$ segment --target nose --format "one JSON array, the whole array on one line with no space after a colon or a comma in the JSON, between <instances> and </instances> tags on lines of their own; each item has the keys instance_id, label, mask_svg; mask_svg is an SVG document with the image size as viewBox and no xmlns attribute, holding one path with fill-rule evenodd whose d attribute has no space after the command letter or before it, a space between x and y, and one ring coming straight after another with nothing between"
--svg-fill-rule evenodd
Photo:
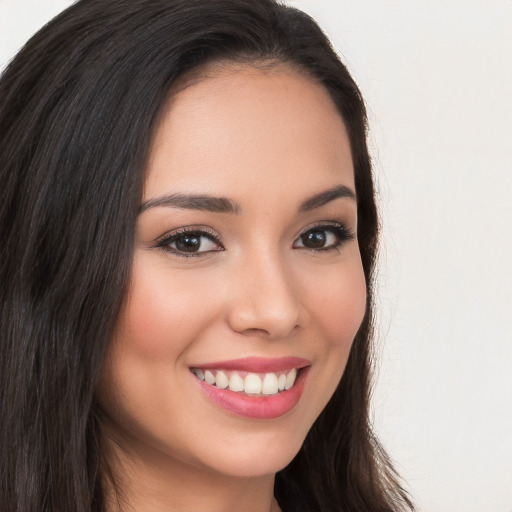
<instances>
[{"instance_id":1,"label":"nose","mask_svg":"<svg viewBox=\"0 0 512 512\"><path fill-rule=\"evenodd\" d=\"M272 339L281 339L287 337L296 329L304 326L307 316L306 310L303 306L292 272L277 258L259 258L255 257L245 263L231 274L232 282L230 304L228 315L228 322L232 330L245 335L256 336Z\"/></svg>"}]
</instances>

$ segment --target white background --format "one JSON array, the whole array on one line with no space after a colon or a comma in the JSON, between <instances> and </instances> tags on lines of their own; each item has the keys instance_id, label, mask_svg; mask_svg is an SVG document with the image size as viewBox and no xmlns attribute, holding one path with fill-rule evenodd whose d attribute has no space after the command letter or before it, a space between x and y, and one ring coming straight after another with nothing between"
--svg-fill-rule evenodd
<instances>
[{"instance_id":1,"label":"white background","mask_svg":"<svg viewBox=\"0 0 512 512\"><path fill-rule=\"evenodd\" d=\"M372 152L375 160L383 228L379 284L379 340L380 363L373 404L376 430L397 464L422 512L512 512L512 2L508 0L469 1L429 0L289 0L314 16L326 31L363 91L370 112ZM29 36L48 19L72 2L61 0L0 0L0 66L6 63Z\"/></svg>"}]
</instances>

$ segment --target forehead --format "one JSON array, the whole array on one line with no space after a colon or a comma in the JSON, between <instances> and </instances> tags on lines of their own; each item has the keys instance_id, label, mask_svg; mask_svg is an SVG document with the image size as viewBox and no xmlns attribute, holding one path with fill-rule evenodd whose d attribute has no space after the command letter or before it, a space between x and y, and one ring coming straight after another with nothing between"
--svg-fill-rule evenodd
<instances>
[{"instance_id":1,"label":"forehead","mask_svg":"<svg viewBox=\"0 0 512 512\"><path fill-rule=\"evenodd\" d=\"M281 65L264 68L236 64L209 69L205 74L188 81L185 85L172 93L162 112L149 155L144 195L145 199L163 191L181 190L226 195L226 186L234 193L269 189L269 183L275 188L291 190L302 184L306 188L317 182L319 188L339 183L353 187L353 169L347 133L342 119L326 90L310 78L287 66Z\"/></svg>"}]
</instances>

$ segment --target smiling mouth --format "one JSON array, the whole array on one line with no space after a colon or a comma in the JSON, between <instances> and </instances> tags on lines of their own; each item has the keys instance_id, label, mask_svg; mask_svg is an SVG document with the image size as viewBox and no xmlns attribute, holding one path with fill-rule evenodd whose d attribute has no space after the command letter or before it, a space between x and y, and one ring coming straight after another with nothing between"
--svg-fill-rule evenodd
<instances>
[{"instance_id":1,"label":"smiling mouth","mask_svg":"<svg viewBox=\"0 0 512 512\"><path fill-rule=\"evenodd\" d=\"M267 373L256 373L243 371L231 370L191 368L192 373L200 380L218 389L228 389L236 393L249 396L267 396L276 395L284 391L288 391L294 386L296 378L301 369L295 368Z\"/></svg>"}]
</instances>

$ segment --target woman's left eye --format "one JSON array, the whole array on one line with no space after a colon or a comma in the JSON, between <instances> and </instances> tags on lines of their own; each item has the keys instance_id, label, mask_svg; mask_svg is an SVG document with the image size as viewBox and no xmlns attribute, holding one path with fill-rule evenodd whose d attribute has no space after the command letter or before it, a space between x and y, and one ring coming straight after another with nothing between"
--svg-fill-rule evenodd
<instances>
[{"instance_id":1,"label":"woman's left eye","mask_svg":"<svg viewBox=\"0 0 512 512\"><path fill-rule=\"evenodd\" d=\"M295 248L302 248L319 251L326 251L340 247L343 243L353 238L353 236L346 227L341 224L330 224L328 225L320 225L306 230L298 237L293 246Z\"/></svg>"},{"instance_id":2,"label":"woman's left eye","mask_svg":"<svg viewBox=\"0 0 512 512\"><path fill-rule=\"evenodd\" d=\"M170 252L183 256L192 256L201 255L205 253L213 252L223 250L223 248L218 240L212 234L202 231L183 231L168 235L158 242L156 246Z\"/></svg>"}]
</instances>

